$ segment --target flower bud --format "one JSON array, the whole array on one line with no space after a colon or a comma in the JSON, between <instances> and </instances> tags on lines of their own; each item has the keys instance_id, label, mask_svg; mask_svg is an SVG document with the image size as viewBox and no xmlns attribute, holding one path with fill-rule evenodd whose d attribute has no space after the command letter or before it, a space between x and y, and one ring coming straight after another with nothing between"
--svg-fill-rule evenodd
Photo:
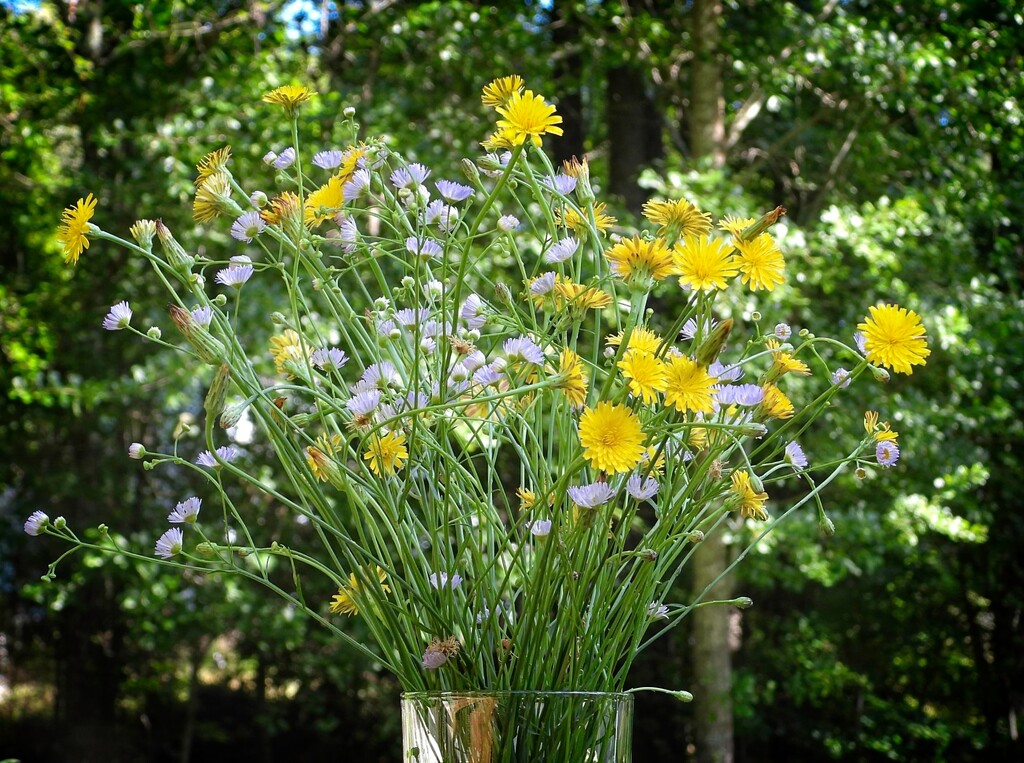
<instances>
[{"instance_id":1,"label":"flower bud","mask_svg":"<svg viewBox=\"0 0 1024 763\"><path fill-rule=\"evenodd\" d=\"M107 536L109 532L109 527L105 524L101 523L97 528L98 532L103 536Z\"/></svg>"},{"instance_id":2,"label":"flower bud","mask_svg":"<svg viewBox=\"0 0 1024 763\"><path fill-rule=\"evenodd\" d=\"M147 331L147 337L153 340L158 340L162 337L162 332L160 328L156 326L151 326Z\"/></svg>"},{"instance_id":3,"label":"flower bud","mask_svg":"<svg viewBox=\"0 0 1024 763\"><path fill-rule=\"evenodd\" d=\"M148 252L152 251L153 240L156 235L156 223L151 220L138 220L130 229L130 233L139 245L141 247Z\"/></svg>"},{"instance_id":4,"label":"flower bud","mask_svg":"<svg viewBox=\"0 0 1024 763\"><path fill-rule=\"evenodd\" d=\"M760 493L764 493L764 488L762 480L755 474L751 471L749 474L750 482L750 486L755 492Z\"/></svg>"},{"instance_id":5,"label":"flower bud","mask_svg":"<svg viewBox=\"0 0 1024 763\"><path fill-rule=\"evenodd\" d=\"M655 562L657 560L658 556L657 552L652 549L641 549L638 553L641 559L646 562L651 563Z\"/></svg>"},{"instance_id":6,"label":"flower bud","mask_svg":"<svg viewBox=\"0 0 1024 763\"><path fill-rule=\"evenodd\" d=\"M66 519L62 516L58 516L53 520L53 525L56 530L61 530L65 529L67 524Z\"/></svg>"},{"instance_id":7,"label":"flower bud","mask_svg":"<svg viewBox=\"0 0 1024 763\"><path fill-rule=\"evenodd\" d=\"M733 319L727 319L717 325L703 342L697 350L695 358L698 364L706 368L718 358L724 348L734 324Z\"/></svg>"},{"instance_id":8,"label":"flower bud","mask_svg":"<svg viewBox=\"0 0 1024 763\"><path fill-rule=\"evenodd\" d=\"M271 314L270 318L272 323L276 325L286 325L287 321L286 317L281 313L276 311Z\"/></svg>"},{"instance_id":9,"label":"flower bud","mask_svg":"<svg viewBox=\"0 0 1024 763\"><path fill-rule=\"evenodd\" d=\"M512 293L507 285L499 282L496 286L495 289L497 300L503 304L512 305L514 301Z\"/></svg>"},{"instance_id":10,"label":"flower bud","mask_svg":"<svg viewBox=\"0 0 1024 763\"><path fill-rule=\"evenodd\" d=\"M465 176L475 185L479 185L480 179L479 171L475 164L468 158L463 158L461 161L461 168Z\"/></svg>"},{"instance_id":11,"label":"flower bud","mask_svg":"<svg viewBox=\"0 0 1024 763\"><path fill-rule=\"evenodd\" d=\"M227 391L230 380L230 368L227 363L222 363L218 368L204 401L204 409L207 414L208 422L220 415L224 408Z\"/></svg>"},{"instance_id":12,"label":"flower bud","mask_svg":"<svg viewBox=\"0 0 1024 763\"><path fill-rule=\"evenodd\" d=\"M216 306L220 307L224 307L227 303L227 296L223 293L219 293L214 297L212 301Z\"/></svg>"},{"instance_id":13,"label":"flower bud","mask_svg":"<svg viewBox=\"0 0 1024 763\"><path fill-rule=\"evenodd\" d=\"M759 235L767 230L786 214L786 208L779 206L770 212L764 215L741 233L739 237L742 241L752 241Z\"/></svg>"},{"instance_id":14,"label":"flower bud","mask_svg":"<svg viewBox=\"0 0 1024 763\"><path fill-rule=\"evenodd\" d=\"M140 460L145 457L146 453L145 447L141 443L133 442L129 447L128 454L131 459Z\"/></svg>"},{"instance_id":15,"label":"flower bud","mask_svg":"<svg viewBox=\"0 0 1024 763\"><path fill-rule=\"evenodd\" d=\"M156 220L155 225L156 233L168 263L180 276L189 274L195 262L195 258L187 254L183 248L176 240L169 229L160 220Z\"/></svg>"},{"instance_id":16,"label":"flower bud","mask_svg":"<svg viewBox=\"0 0 1024 763\"><path fill-rule=\"evenodd\" d=\"M740 427L739 432L740 435L749 437L760 438L767 434L768 430L765 425L759 423L749 422Z\"/></svg>"},{"instance_id":17,"label":"flower bud","mask_svg":"<svg viewBox=\"0 0 1024 763\"><path fill-rule=\"evenodd\" d=\"M758 311L754 311L751 316L752 320L756 322L760 321L762 318L762 314Z\"/></svg>"},{"instance_id":18,"label":"flower bud","mask_svg":"<svg viewBox=\"0 0 1024 763\"><path fill-rule=\"evenodd\" d=\"M819 528L823 535L827 537L831 537L835 535L836 529L832 520L823 513L820 513L819 520Z\"/></svg>"},{"instance_id":19,"label":"flower bud","mask_svg":"<svg viewBox=\"0 0 1024 763\"><path fill-rule=\"evenodd\" d=\"M343 109L343 114L346 119L350 119L354 117L356 113L356 109L352 106L348 106Z\"/></svg>"},{"instance_id":20,"label":"flower bud","mask_svg":"<svg viewBox=\"0 0 1024 763\"><path fill-rule=\"evenodd\" d=\"M753 600L749 597L739 597L732 600L731 603L738 608L743 609L747 609L753 606Z\"/></svg>"},{"instance_id":21,"label":"flower bud","mask_svg":"<svg viewBox=\"0 0 1024 763\"><path fill-rule=\"evenodd\" d=\"M188 341L202 361L212 365L219 365L226 353L224 346L221 342L210 334L206 329L196 322L190 312L176 305L171 305L169 312L171 318L175 325Z\"/></svg>"},{"instance_id":22,"label":"flower bud","mask_svg":"<svg viewBox=\"0 0 1024 763\"><path fill-rule=\"evenodd\" d=\"M264 208L269 202L267 195L261 191L254 191L250 197L250 201L253 206L260 209Z\"/></svg>"},{"instance_id":23,"label":"flower bud","mask_svg":"<svg viewBox=\"0 0 1024 763\"><path fill-rule=\"evenodd\" d=\"M882 383L888 383L890 379L890 375L889 372L882 368L870 364L868 367L874 379Z\"/></svg>"},{"instance_id":24,"label":"flower bud","mask_svg":"<svg viewBox=\"0 0 1024 763\"><path fill-rule=\"evenodd\" d=\"M212 559L217 555L214 546L208 542L199 542L195 548L195 553L199 556L205 559Z\"/></svg>"},{"instance_id":25,"label":"flower bud","mask_svg":"<svg viewBox=\"0 0 1024 763\"><path fill-rule=\"evenodd\" d=\"M222 429L229 429L237 425L241 417L249 404L244 402L225 408L221 416L219 424Z\"/></svg>"},{"instance_id":26,"label":"flower bud","mask_svg":"<svg viewBox=\"0 0 1024 763\"><path fill-rule=\"evenodd\" d=\"M697 530L686 534L686 537L692 542L696 543L704 541L705 536L702 531Z\"/></svg>"}]
</instances>

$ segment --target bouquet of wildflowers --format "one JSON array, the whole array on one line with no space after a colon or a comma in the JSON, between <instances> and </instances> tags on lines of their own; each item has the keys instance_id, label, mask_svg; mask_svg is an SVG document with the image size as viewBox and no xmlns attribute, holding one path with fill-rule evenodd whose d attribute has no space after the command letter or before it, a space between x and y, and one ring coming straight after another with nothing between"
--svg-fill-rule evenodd
<instances>
[{"instance_id":1,"label":"bouquet of wildflowers","mask_svg":"<svg viewBox=\"0 0 1024 763\"><path fill-rule=\"evenodd\" d=\"M156 531L155 553L133 552L107 533L96 545L81 540L64 519L33 513L25 530L207 573L232 573L261 583L398 676L405 690L621 690L634 657L704 601L673 601L674 585L698 543L737 516L766 532L785 515L806 506L832 531L818 495L844 469L892 465L899 456L898 435L870 411L855 449L809 460L799 437L847 386L865 374L909 373L930 354L919 316L895 305L870 306L854 346L779 324L771 328L730 317L728 291L770 292L786 278L784 257L771 233L783 209L757 217L714 219L685 200L653 200L643 209L652 229L635 234L620 231L595 196L585 159L554 168L541 148L543 137L562 134L554 107L512 75L492 82L482 92L497 121L480 157L462 160L463 179L440 178L379 140L356 141L351 112L344 115L354 144L307 151L300 141L299 116L313 91L285 86L264 95L268 108L282 108L292 124L289 148L266 157L280 188L234 176L229 146L210 153L199 163L193 210L197 222L229 227L238 250L222 260L191 255L159 220L139 220L124 239L94 226L92 195L66 210L59 235L70 264L95 240L116 243L149 262L168 293L177 343L134 327L129 302L114 304L102 325L184 353L206 382L204 452L185 456L160 443L134 444L129 454L152 468L171 463L201 474L207 489L169 507L169 529ZM265 536L232 489L234 483L256 488L308 526L309 544L299 549ZM276 464L254 463L231 435L244 417L272 450ZM243 320L245 294L274 283L284 297L274 314ZM786 478L804 487L792 505L773 507L771 486ZM368 644L352 636L349 622L358 616L373 636ZM328 581L333 597L310 598L313 577ZM648 302L665 297L679 309L656 316ZM829 363L845 356L848 370Z\"/></svg>"}]
</instances>

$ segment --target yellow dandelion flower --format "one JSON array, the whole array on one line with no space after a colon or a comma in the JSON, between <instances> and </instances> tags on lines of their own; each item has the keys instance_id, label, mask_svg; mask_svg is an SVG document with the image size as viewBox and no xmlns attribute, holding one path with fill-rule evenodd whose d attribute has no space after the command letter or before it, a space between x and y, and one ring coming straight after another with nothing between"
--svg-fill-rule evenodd
<instances>
[{"instance_id":1,"label":"yellow dandelion flower","mask_svg":"<svg viewBox=\"0 0 1024 763\"><path fill-rule=\"evenodd\" d=\"M864 417L864 425L865 431L869 434L873 434L878 424L878 413L874 411L866 411Z\"/></svg>"},{"instance_id":2,"label":"yellow dandelion flower","mask_svg":"<svg viewBox=\"0 0 1024 763\"><path fill-rule=\"evenodd\" d=\"M657 399L658 393L665 391L668 380L668 371L665 363L651 353L636 349L628 349L617 366L622 370L623 377L627 379L632 396L638 397L646 404L653 404Z\"/></svg>"},{"instance_id":3,"label":"yellow dandelion flower","mask_svg":"<svg viewBox=\"0 0 1024 763\"><path fill-rule=\"evenodd\" d=\"M75 205L67 208L63 211L60 225L58 229L57 239L62 245L65 264L76 265L80 255L85 250L89 248L90 243L87 236L90 221L94 214L96 203L94 196L90 193L84 199L80 198Z\"/></svg>"},{"instance_id":4,"label":"yellow dandelion flower","mask_svg":"<svg viewBox=\"0 0 1024 763\"><path fill-rule=\"evenodd\" d=\"M636 326L631 333L627 343L627 350L636 350L653 354L657 353L663 341L662 337L645 326ZM606 344L611 347L617 347L622 344L623 334L620 330L619 334L607 336Z\"/></svg>"},{"instance_id":5,"label":"yellow dandelion flower","mask_svg":"<svg viewBox=\"0 0 1024 763\"><path fill-rule=\"evenodd\" d=\"M768 515L763 505L768 498L767 493L756 491L752 485L749 473L745 471L735 471L731 478L732 484L731 491L740 498L738 506L744 518L751 518L761 521L768 520Z\"/></svg>"},{"instance_id":6,"label":"yellow dandelion flower","mask_svg":"<svg viewBox=\"0 0 1024 763\"><path fill-rule=\"evenodd\" d=\"M611 304L612 299L610 295L596 288L576 283L566 276L558 275L556 281L553 292L559 309L576 308L583 310L604 308Z\"/></svg>"},{"instance_id":7,"label":"yellow dandelion flower","mask_svg":"<svg viewBox=\"0 0 1024 763\"><path fill-rule=\"evenodd\" d=\"M717 379L709 374L705 368L686 356L676 356L669 359L664 405L673 406L679 411L684 412L688 411L710 413L714 411L714 393L713 386L717 383Z\"/></svg>"},{"instance_id":8,"label":"yellow dandelion flower","mask_svg":"<svg viewBox=\"0 0 1024 763\"><path fill-rule=\"evenodd\" d=\"M581 416L578 432L584 455L593 468L613 474L630 471L641 461L645 452L644 437L640 421L629 408L603 401L594 408L587 408Z\"/></svg>"},{"instance_id":9,"label":"yellow dandelion flower","mask_svg":"<svg viewBox=\"0 0 1024 763\"><path fill-rule=\"evenodd\" d=\"M641 462L640 472L644 474L660 475L664 473L665 459L665 452L663 448L659 453L659 448L654 445L650 445L645 450L642 457ZM653 458L653 464L651 463Z\"/></svg>"},{"instance_id":10,"label":"yellow dandelion flower","mask_svg":"<svg viewBox=\"0 0 1024 763\"><path fill-rule=\"evenodd\" d=\"M363 145L356 147L351 147L346 150L344 154L337 174L340 178L342 186L348 182L359 168L362 166L362 161L366 155L368 149Z\"/></svg>"},{"instance_id":11,"label":"yellow dandelion flower","mask_svg":"<svg viewBox=\"0 0 1024 763\"><path fill-rule=\"evenodd\" d=\"M405 435L400 432L390 432L383 436L374 435L369 448L363 456L364 460L369 461L369 467L375 475L393 475L402 469L408 457L408 452L405 446L406 440Z\"/></svg>"},{"instance_id":12,"label":"yellow dandelion flower","mask_svg":"<svg viewBox=\"0 0 1024 763\"><path fill-rule=\"evenodd\" d=\"M586 216L582 216L572 207L567 205L562 209L555 209L554 222L572 230L580 235L586 235L590 229L588 220ZM604 232L617 222L616 218L606 214L606 204L602 202L594 205L595 228L600 232Z\"/></svg>"},{"instance_id":13,"label":"yellow dandelion flower","mask_svg":"<svg viewBox=\"0 0 1024 763\"><path fill-rule=\"evenodd\" d=\"M925 358L930 355L925 330L918 315L913 311L902 308L894 304L887 304L880 307L869 307L870 316L857 326L865 337L864 346L866 356L869 362L889 368L899 373L912 374L914 365L926 365Z\"/></svg>"},{"instance_id":14,"label":"yellow dandelion flower","mask_svg":"<svg viewBox=\"0 0 1024 763\"><path fill-rule=\"evenodd\" d=\"M559 380L554 387L561 391L574 408L582 407L585 403L588 390L588 376L587 371L580 357L570 349L566 348L561 350L558 373Z\"/></svg>"},{"instance_id":15,"label":"yellow dandelion flower","mask_svg":"<svg viewBox=\"0 0 1024 763\"><path fill-rule=\"evenodd\" d=\"M229 161L231 153L231 146L225 146L217 150L206 154L196 167L198 175L194 183L196 187L201 186L208 178L224 169Z\"/></svg>"},{"instance_id":16,"label":"yellow dandelion flower","mask_svg":"<svg viewBox=\"0 0 1024 763\"><path fill-rule=\"evenodd\" d=\"M756 218L750 217L746 217L727 216L719 221L718 228L723 231L731 234L735 240L740 240L744 231L756 222Z\"/></svg>"},{"instance_id":17,"label":"yellow dandelion flower","mask_svg":"<svg viewBox=\"0 0 1024 763\"><path fill-rule=\"evenodd\" d=\"M298 333L291 329L287 329L281 334L270 337L270 353L275 363L275 368L278 373L289 373L289 378L291 378L287 363L300 363L304 361L307 351Z\"/></svg>"},{"instance_id":18,"label":"yellow dandelion flower","mask_svg":"<svg viewBox=\"0 0 1024 763\"><path fill-rule=\"evenodd\" d=\"M494 80L483 88L482 101L484 105L492 108L503 107L509 102L513 94L522 92L524 85L523 79L518 75L508 75Z\"/></svg>"},{"instance_id":19,"label":"yellow dandelion flower","mask_svg":"<svg viewBox=\"0 0 1024 763\"><path fill-rule=\"evenodd\" d=\"M773 365L768 375L769 380L773 381L786 373L792 373L797 375L806 376L811 374L810 368L791 354L780 350L780 341L770 337L766 342L766 347L772 352L773 360Z\"/></svg>"},{"instance_id":20,"label":"yellow dandelion flower","mask_svg":"<svg viewBox=\"0 0 1024 763\"><path fill-rule=\"evenodd\" d=\"M511 129L498 129L481 142L481 146L488 151L494 151L512 149L515 145L514 140L515 132Z\"/></svg>"},{"instance_id":21,"label":"yellow dandelion flower","mask_svg":"<svg viewBox=\"0 0 1024 763\"><path fill-rule=\"evenodd\" d=\"M783 420L790 418L794 415L794 406L787 396L775 385L770 383L763 385L763 398L757 410L760 418L771 418Z\"/></svg>"},{"instance_id":22,"label":"yellow dandelion flower","mask_svg":"<svg viewBox=\"0 0 1024 763\"><path fill-rule=\"evenodd\" d=\"M300 206L300 201L298 195L291 192L285 192L271 199L267 207L260 211L260 215L263 220L269 224L274 224L281 225L288 218L294 216Z\"/></svg>"},{"instance_id":23,"label":"yellow dandelion flower","mask_svg":"<svg viewBox=\"0 0 1024 763\"><path fill-rule=\"evenodd\" d=\"M317 94L315 91L303 86L290 85L277 88L264 94L261 100L268 103L281 106L289 117L293 116L298 108Z\"/></svg>"},{"instance_id":24,"label":"yellow dandelion flower","mask_svg":"<svg viewBox=\"0 0 1024 763\"><path fill-rule=\"evenodd\" d=\"M739 253L738 265L742 275L742 283L749 284L751 289L755 291L762 289L773 292L775 286L785 281L784 271L785 263L782 255L771 235L767 233L762 233L751 241L735 240L735 245Z\"/></svg>"},{"instance_id":25,"label":"yellow dandelion flower","mask_svg":"<svg viewBox=\"0 0 1024 763\"><path fill-rule=\"evenodd\" d=\"M709 440L709 436L708 429L703 427L695 427L690 430L687 440L688 445L696 450L701 450L708 446Z\"/></svg>"},{"instance_id":26,"label":"yellow dandelion flower","mask_svg":"<svg viewBox=\"0 0 1024 763\"><path fill-rule=\"evenodd\" d=\"M899 436L898 432L891 430L889 422L884 422L880 431L874 433L874 440L877 442L890 442L897 443Z\"/></svg>"},{"instance_id":27,"label":"yellow dandelion flower","mask_svg":"<svg viewBox=\"0 0 1024 763\"><path fill-rule=\"evenodd\" d=\"M711 239L706 236L689 236L682 242L675 245L677 271L680 273L679 283L681 287L704 291L726 288L730 279L736 275L739 269L738 264L730 246L722 239Z\"/></svg>"},{"instance_id":28,"label":"yellow dandelion flower","mask_svg":"<svg viewBox=\"0 0 1024 763\"><path fill-rule=\"evenodd\" d=\"M343 189L344 182L341 172L333 176L322 186L311 192L306 199L305 206L304 220L307 227L312 229L318 226L323 222L332 218L334 214L342 208L344 200Z\"/></svg>"},{"instance_id":29,"label":"yellow dandelion flower","mask_svg":"<svg viewBox=\"0 0 1024 763\"><path fill-rule=\"evenodd\" d=\"M319 436L316 441L316 446L310 446L306 447L307 455L307 463L318 481L328 481L328 476L322 465L325 459L333 457L339 450L343 442L342 436L337 435L329 436L325 433Z\"/></svg>"},{"instance_id":30,"label":"yellow dandelion flower","mask_svg":"<svg viewBox=\"0 0 1024 763\"><path fill-rule=\"evenodd\" d=\"M673 201L652 200L645 203L642 211L645 218L652 223L660 226L658 233L671 239L684 238L688 236L700 236L707 235L711 228L711 215L702 211L690 202L684 199Z\"/></svg>"},{"instance_id":31,"label":"yellow dandelion flower","mask_svg":"<svg viewBox=\"0 0 1024 763\"><path fill-rule=\"evenodd\" d=\"M202 184L197 187L193 207L193 218L196 222L203 223L211 222L223 212L228 211L228 202L232 192L229 175L225 172L219 171L206 178Z\"/></svg>"},{"instance_id":32,"label":"yellow dandelion flower","mask_svg":"<svg viewBox=\"0 0 1024 763\"><path fill-rule=\"evenodd\" d=\"M524 511L531 509L536 504L536 496L534 492L521 486L517 489L516 493L520 500L520 509Z\"/></svg>"},{"instance_id":33,"label":"yellow dandelion flower","mask_svg":"<svg viewBox=\"0 0 1024 763\"><path fill-rule=\"evenodd\" d=\"M548 134L561 136L564 130L556 125L562 124L562 117L555 115L555 106L547 104L543 97L535 94L530 89L522 93L516 90L512 93L506 104L496 107L496 111L505 118L497 121L497 127L501 130L510 131L513 145L521 145L529 138L537 147L541 147L541 135Z\"/></svg>"},{"instance_id":34,"label":"yellow dandelion flower","mask_svg":"<svg viewBox=\"0 0 1024 763\"><path fill-rule=\"evenodd\" d=\"M623 239L604 253L613 273L628 282L634 279L648 279L661 280L675 273L675 258L662 239L658 238L652 241L646 241L635 235L632 239Z\"/></svg>"},{"instance_id":35,"label":"yellow dandelion flower","mask_svg":"<svg viewBox=\"0 0 1024 763\"><path fill-rule=\"evenodd\" d=\"M364 589L355 573L350 573L348 585L340 587L337 594L332 597L332 602L330 606L330 611L337 614L354 615L359 615L359 606L355 598ZM384 583L388 577L381 567L376 566L374 570L383 593L390 593L390 587ZM365 576L365 568L360 565L360 569Z\"/></svg>"}]
</instances>

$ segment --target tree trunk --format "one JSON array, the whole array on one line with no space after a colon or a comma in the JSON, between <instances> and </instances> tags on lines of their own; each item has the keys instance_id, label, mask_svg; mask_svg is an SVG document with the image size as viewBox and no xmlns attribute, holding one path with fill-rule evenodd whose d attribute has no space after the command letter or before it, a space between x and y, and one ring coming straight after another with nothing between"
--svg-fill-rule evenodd
<instances>
[{"instance_id":1,"label":"tree trunk","mask_svg":"<svg viewBox=\"0 0 1024 763\"><path fill-rule=\"evenodd\" d=\"M658 111L653 99L647 95L647 76L638 68L628 64L609 68L607 75L607 119L609 143L609 192L622 198L627 209L638 215L647 196L638 183L639 175L644 166L661 156L663 152Z\"/></svg>"},{"instance_id":2,"label":"tree trunk","mask_svg":"<svg viewBox=\"0 0 1024 763\"><path fill-rule=\"evenodd\" d=\"M731 607L724 605L698 607L692 615L693 623L693 636L694 706L696 726L696 747L698 763L731 763L734 759L732 703L731 692L731 662L730 633ZM698 596L727 568L729 561L729 550L723 539L723 526L701 542L691 559L694 571L694 597ZM732 598L732 585L728 577L716 585L705 597L706 601Z\"/></svg>"},{"instance_id":3,"label":"tree trunk","mask_svg":"<svg viewBox=\"0 0 1024 763\"><path fill-rule=\"evenodd\" d=\"M554 61L555 90L558 94L558 113L563 119L562 125L563 135L550 143L556 165L574 157L582 158L585 150L584 145L585 126L583 116L583 102L581 88L583 59L582 61L579 20L571 3L555 3L550 25L552 40L559 57Z\"/></svg>"},{"instance_id":4,"label":"tree trunk","mask_svg":"<svg viewBox=\"0 0 1024 763\"><path fill-rule=\"evenodd\" d=\"M724 166L725 156L724 105L720 49L720 27L722 8L721 0L695 0L693 7L693 36L694 54L690 75L691 89L690 108L688 113L690 141L694 160L707 159L716 168Z\"/></svg>"}]
</instances>

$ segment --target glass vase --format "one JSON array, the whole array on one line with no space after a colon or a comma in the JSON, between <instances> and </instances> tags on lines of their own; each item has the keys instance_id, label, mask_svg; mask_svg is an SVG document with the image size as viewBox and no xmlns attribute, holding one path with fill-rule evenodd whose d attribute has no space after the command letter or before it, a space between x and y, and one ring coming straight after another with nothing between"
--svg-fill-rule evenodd
<instances>
[{"instance_id":1,"label":"glass vase","mask_svg":"<svg viewBox=\"0 0 1024 763\"><path fill-rule=\"evenodd\" d=\"M505 691L501 692L406 692L402 698L403 763L542 763L546 761L600 763L630 763L633 707L632 695L623 693L537 691Z\"/></svg>"}]
</instances>

